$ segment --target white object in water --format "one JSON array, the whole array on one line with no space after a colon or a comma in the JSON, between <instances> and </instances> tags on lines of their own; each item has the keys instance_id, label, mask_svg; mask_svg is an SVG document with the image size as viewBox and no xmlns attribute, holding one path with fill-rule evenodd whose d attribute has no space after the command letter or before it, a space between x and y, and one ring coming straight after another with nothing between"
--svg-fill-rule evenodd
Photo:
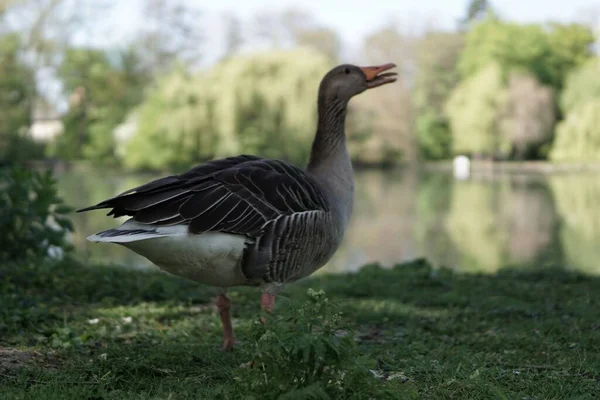
<instances>
[{"instance_id":1,"label":"white object in water","mask_svg":"<svg viewBox=\"0 0 600 400\"><path fill-rule=\"evenodd\" d=\"M454 158L453 163L453 167L454 175L456 179L461 180L467 179L470 175L470 167L471 161L467 156L461 155Z\"/></svg>"}]
</instances>

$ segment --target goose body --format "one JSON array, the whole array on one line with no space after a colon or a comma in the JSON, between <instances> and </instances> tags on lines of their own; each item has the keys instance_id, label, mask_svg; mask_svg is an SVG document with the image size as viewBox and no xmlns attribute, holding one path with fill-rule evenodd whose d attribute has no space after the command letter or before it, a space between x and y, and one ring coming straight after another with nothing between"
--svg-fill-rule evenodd
<instances>
[{"instance_id":1,"label":"goose body","mask_svg":"<svg viewBox=\"0 0 600 400\"><path fill-rule=\"evenodd\" d=\"M98 242L118 243L143 256L166 272L198 282L210 285L223 287L240 286L248 283L241 270L242 255L245 247L245 239L239 235L216 232L209 232L199 235L190 235L185 226L179 225L153 228L137 223L131 219L126 222L119 228L109 231L113 236L91 235L88 240Z\"/></svg>"},{"instance_id":2,"label":"goose body","mask_svg":"<svg viewBox=\"0 0 600 400\"><path fill-rule=\"evenodd\" d=\"M91 235L88 240L120 244L145 257L163 270L198 282L224 288L216 301L223 324L225 347L233 347L233 333L229 316L230 301L225 295L225 288L233 286L262 286L261 307L271 312L275 296L284 284L308 276L325 264L337 250L342 240L352 212L354 187L353 170L346 146L344 125L348 101L355 95L367 89L393 82L395 73L379 74L395 66L388 64L376 67L339 66L330 71L321 82L318 101L319 119L310 159L306 168L300 168L283 161L245 155L215 160L199 165L180 175L167 176L132 189L96 205L79 211L110 208L109 217L131 217L119 227Z\"/></svg>"},{"instance_id":3,"label":"goose body","mask_svg":"<svg viewBox=\"0 0 600 400\"><path fill-rule=\"evenodd\" d=\"M165 271L202 283L226 288L232 286L277 284L296 280L310 274L325 264L338 247L349 219L352 203L353 185L342 188L347 207L335 206L332 202L332 197L309 173L282 161L243 155L209 162L182 175L162 178L105 201L91 208L111 207L113 216L128 215L132 217L119 227L92 235L88 241L118 243L145 257Z\"/></svg>"}]
</instances>

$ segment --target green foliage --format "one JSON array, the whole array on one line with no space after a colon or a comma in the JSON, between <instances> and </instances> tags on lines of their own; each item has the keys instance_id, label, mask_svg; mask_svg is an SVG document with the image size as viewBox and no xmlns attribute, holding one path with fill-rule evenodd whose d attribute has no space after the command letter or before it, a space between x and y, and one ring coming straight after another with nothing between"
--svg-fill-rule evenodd
<instances>
[{"instance_id":1,"label":"green foliage","mask_svg":"<svg viewBox=\"0 0 600 400\"><path fill-rule=\"evenodd\" d=\"M559 89L564 88L564 83L571 71L587 62L592 55L592 46L597 40L596 36L590 27L580 24L575 23L566 25L554 23L550 25L547 35L549 50L550 55L547 60L548 66L548 80L543 80L541 76L537 78L544 84L547 84Z\"/></svg>"},{"instance_id":2,"label":"green foliage","mask_svg":"<svg viewBox=\"0 0 600 400\"><path fill-rule=\"evenodd\" d=\"M600 100L594 100L583 103L575 108L568 114L566 119L558 125L553 147L550 153L550 158L554 161L575 161L579 162L600 161Z\"/></svg>"},{"instance_id":3,"label":"green foliage","mask_svg":"<svg viewBox=\"0 0 600 400\"><path fill-rule=\"evenodd\" d=\"M420 114L417 118L415 124L415 131L418 140L420 153L425 159L434 160L445 159L450 158L452 151L452 137L449 124L446 117L442 114L438 114L436 110L427 110L427 112Z\"/></svg>"},{"instance_id":4,"label":"green foliage","mask_svg":"<svg viewBox=\"0 0 600 400\"><path fill-rule=\"evenodd\" d=\"M185 74L180 68L169 75L160 78L153 89L149 91L144 101L136 111L132 120L136 127L135 133L120 144L124 148L121 155L123 164L130 168L163 169L169 167L184 167L198 159L209 159L216 153L219 139L213 127L215 109L206 96L203 86Z\"/></svg>"},{"instance_id":5,"label":"green foliage","mask_svg":"<svg viewBox=\"0 0 600 400\"><path fill-rule=\"evenodd\" d=\"M562 112L567 115L579 106L591 100L596 100L600 98L600 59L594 58L570 73L566 81L565 87L562 93L560 101Z\"/></svg>"},{"instance_id":6,"label":"green foliage","mask_svg":"<svg viewBox=\"0 0 600 400\"><path fill-rule=\"evenodd\" d=\"M556 136L549 156L554 161L568 161L587 162L600 160L600 63L598 59L594 59L571 73L567 79L567 83L561 97L562 112L566 114L566 119L559 124L556 131Z\"/></svg>"},{"instance_id":7,"label":"green foliage","mask_svg":"<svg viewBox=\"0 0 600 400\"><path fill-rule=\"evenodd\" d=\"M595 39L589 28L576 24L565 25L557 24L547 25L509 23L490 18L475 25L467 35L465 48L460 58L459 69L466 80L456 92L449 109L454 139L455 151L471 151L498 152L508 156L508 146L512 147L512 156L520 159L545 156L540 149L551 142L555 118L555 100L550 88L560 91L569 72L586 62L591 57L590 46ZM477 86L483 90L482 74L492 63L497 66L496 86L487 89L498 91L487 94L477 91ZM592 67L580 73L582 78L572 77L570 87L583 87L586 78L592 78ZM564 97L566 103L571 104L582 97L577 89L571 89ZM474 143L468 146L460 139L475 132ZM554 143L555 151L562 152L556 148L566 143L562 140ZM483 113L480 122L475 119L475 111ZM498 128L503 132L503 140L498 140ZM593 87L584 89L583 93L593 93ZM505 82L509 92L502 88ZM506 94L508 103L503 102ZM571 106L565 105L564 110ZM487 130L488 134L481 134Z\"/></svg>"},{"instance_id":8,"label":"green foliage","mask_svg":"<svg viewBox=\"0 0 600 400\"><path fill-rule=\"evenodd\" d=\"M444 106L452 91L459 82L460 76L457 69L458 60L464 44L464 38L461 34L438 32L431 32L418 42L417 55L418 68L417 77L414 93L414 99L417 115L414 127L421 155L427 159L441 159L450 157L452 141L449 123L444 111Z\"/></svg>"},{"instance_id":9,"label":"green foliage","mask_svg":"<svg viewBox=\"0 0 600 400\"><path fill-rule=\"evenodd\" d=\"M56 184L51 172L40 173L30 169L16 167L3 169L0 174L0 262L19 260L45 258L55 248L66 250L71 249L66 240L66 235L74 229L67 214L71 212L70 208L64 205L57 193Z\"/></svg>"},{"instance_id":10,"label":"green foliage","mask_svg":"<svg viewBox=\"0 0 600 400\"><path fill-rule=\"evenodd\" d=\"M27 132L31 121L31 113L35 95L35 83L33 71L22 62L19 53L20 39L15 35L0 36L0 162L16 162L40 157L43 153L43 149L32 141Z\"/></svg>"},{"instance_id":11,"label":"green foliage","mask_svg":"<svg viewBox=\"0 0 600 400\"><path fill-rule=\"evenodd\" d=\"M594 41L594 36L590 29L582 25L574 24L567 25L553 24L546 26L538 24L524 24L503 22L492 18L475 25L468 33L466 39L466 45L459 64L459 69L465 78L472 77L491 63L497 63L501 70L503 79L507 78L509 73L515 70L519 70L531 73L543 84L560 89L566 76L571 69L585 62L591 55L590 46Z\"/></svg>"},{"instance_id":12,"label":"green foliage","mask_svg":"<svg viewBox=\"0 0 600 400\"><path fill-rule=\"evenodd\" d=\"M250 338L253 344L252 353L252 366L238 371L236 378L243 392L260 393L267 398L293 399L308 398L320 399L359 398L367 394L379 398L392 398L390 393L381 390L381 383L376 380L371 372L360 363L361 355L354 340L354 333L343 321L342 316L331 303L322 290L307 289L308 300L301 304L292 304L290 309L284 311L278 316L268 319L265 325L257 321L253 326ZM271 382L280 382L276 386Z\"/></svg>"},{"instance_id":13,"label":"green foliage","mask_svg":"<svg viewBox=\"0 0 600 400\"><path fill-rule=\"evenodd\" d=\"M106 162L114 161L115 149L114 129L124 121L130 109L141 101L148 74L141 66L141 60L135 51L131 50L114 54L109 54L101 50L79 49L69 49L58 72L70 96L68 113L63 117L64 132L58 139L53 153L64 159L79 159L83 158Z\"/></svg>"},{"instance_id":14,"label":"green foliage","mask_svg":"<svg viewBox=\"0 0 600 400\"><path fill-rule=\"evenodd\" d=\"M507 95L503 82L500 69L496 64L491 64L471 78L464 81L455 89L447 103L446 110L453 134L452 148L454 153L478 154L492 156L507 150L507 143L502 137L499 124L501 115L506 103Z\"/></svg>"},{"instance_id":15,"label":"green foliage","mask_svg":"<svg viewBox=\"0 0 600 400\"><path fill-rule=\"evenodd\" d=\"M210 71L190 78L180 71L176 71L160 80L137 111L138 126L134 135L124 143L125 148L124 163L131 168L162 168L187 165L200 160L241 153L260 154L267 157L283 158L298 163L306 162L316 123L316 100L317 88L320 80L329 67L328 58L317 52L305 49L290 50L229 58L217 64Z\"/></svg>"},{"instance_id":16,"label":"green foliage","mask_svg":"<svg viewBox=\"0 0 600 400\"><path fill-rule=\"evenodd\" d=\"M7 134L0 134L0 164L9 164L18 163L29 160L39 160L44 158L45 146L41 143L37 142L25 133L12 132Z\"/></svg>"}]
</instances>

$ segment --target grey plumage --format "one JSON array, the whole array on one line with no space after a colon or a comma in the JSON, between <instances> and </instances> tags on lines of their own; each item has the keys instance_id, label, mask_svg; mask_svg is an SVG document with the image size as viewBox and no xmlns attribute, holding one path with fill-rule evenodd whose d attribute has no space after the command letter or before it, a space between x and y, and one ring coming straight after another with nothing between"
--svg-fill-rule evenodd
<instances>
[{"instance_id":1,"label":"grey plumage","mask_svg":"<svg viewBox=\"0 0 600 400\"><path fill-rule=\"evenodd\" d=\"M80 211L108 208L113 217L130 216L129 225L93 236L98 239L122 235L132 235L131 231L144 232L143 239L152 238L151 232L165 236L175 232L180 235L181 231L169 231L169 227L184 227L187 237L199 237L208 232L227 234L243 239L243 249L239 253L236 267L243 275L247 284L285 283L309 275L327 262L340 245L352 211L354 186L352 167L346 146L344 123L348 103L351 97L369 88L394 81L389 74L377 75L394 65L389 64L381 67L360 68L352 66L340 66L329 72L321 81L318 100L318 124L309 162L305 170L283 161L244 155L215 160L197 166L182 174L165 177L129 190L117 196ZM143 247L121 238L121 242L145 256ZM168 263L168 257L157 254L154 248L148 251L163 264ZM237 242L228 242L237 249Z\"/></svg>"},{"instance_id":2,"label":"grey plumage","mask_svg":"<svg viewBox=\"0 0 600 400\"><path fill-rule=\"evenodd\" d=\"M261 308L272 312L276 294L284 284L309 275L325 264L339 247L352 212L354 186L353 171L346 146L344 126L348 102L351 98L367 89L394 82L394 73L379 74L395 66L386 64L376 67L338 66L325 75L319 87L318 108L318 125L308 165L304 170L283 161L244 155L210 161L181 174L155 180L80 211L109 208L112 217L131 216L129 220L119 227L90 236L88 240L121 244L144 256L166 271L200 282L224 288L241 285L262 285ZM222 290L216 301L222 323L225 348L233 348L234 338L229 310L231 303Z\"/></svg>"}]
</instances>

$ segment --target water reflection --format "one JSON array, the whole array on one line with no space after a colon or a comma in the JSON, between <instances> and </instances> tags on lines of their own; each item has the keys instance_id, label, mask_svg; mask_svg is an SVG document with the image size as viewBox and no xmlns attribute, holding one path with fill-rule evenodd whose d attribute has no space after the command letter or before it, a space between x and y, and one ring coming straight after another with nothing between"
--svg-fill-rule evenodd
<instances>
[{"instance_id":1,"label":"water reflection","mask_svg":"<svg viewBox=\"0 0 600 400\"><path fill-rule=\"evenodd\" d=\"M600 257L600 223L600 181L595 175L529 176L504 175L488 176L473 175L469 180L456 181L450 173L419 173L410 169L392 172L366 171L357 173L355 209L348 232L342 247L322 272L355 270L371 261L387 265L419 257L426 257L434 263L466 271L493 272L504 266L537 266L558 265L591 273L600 273L597 261ZM70 204L82 208L159 176L149 174L139 175L101 169L77 167L57 174L61 193ZM92 262L115 263L137 267L150 266L149 262L132 252L115 245L89 243L85 239L86 235L114 226L124 220L107 218L102 211L75 215L76 232L72 237L81 257Z\"/></svg>"},{"instance_id":2,"label":"water reflection","mask_svg":"<svg viewBox=\"0 0 600 400\"><path fill-rule=\"evenodd\" d=\"M579 270L591 273L600 273L600 214L600 178L588 175L566 177L552 180L551 184L554 194L557 210L561 221L558 235L567 264Z\"/></svg>"}]
</instances>

